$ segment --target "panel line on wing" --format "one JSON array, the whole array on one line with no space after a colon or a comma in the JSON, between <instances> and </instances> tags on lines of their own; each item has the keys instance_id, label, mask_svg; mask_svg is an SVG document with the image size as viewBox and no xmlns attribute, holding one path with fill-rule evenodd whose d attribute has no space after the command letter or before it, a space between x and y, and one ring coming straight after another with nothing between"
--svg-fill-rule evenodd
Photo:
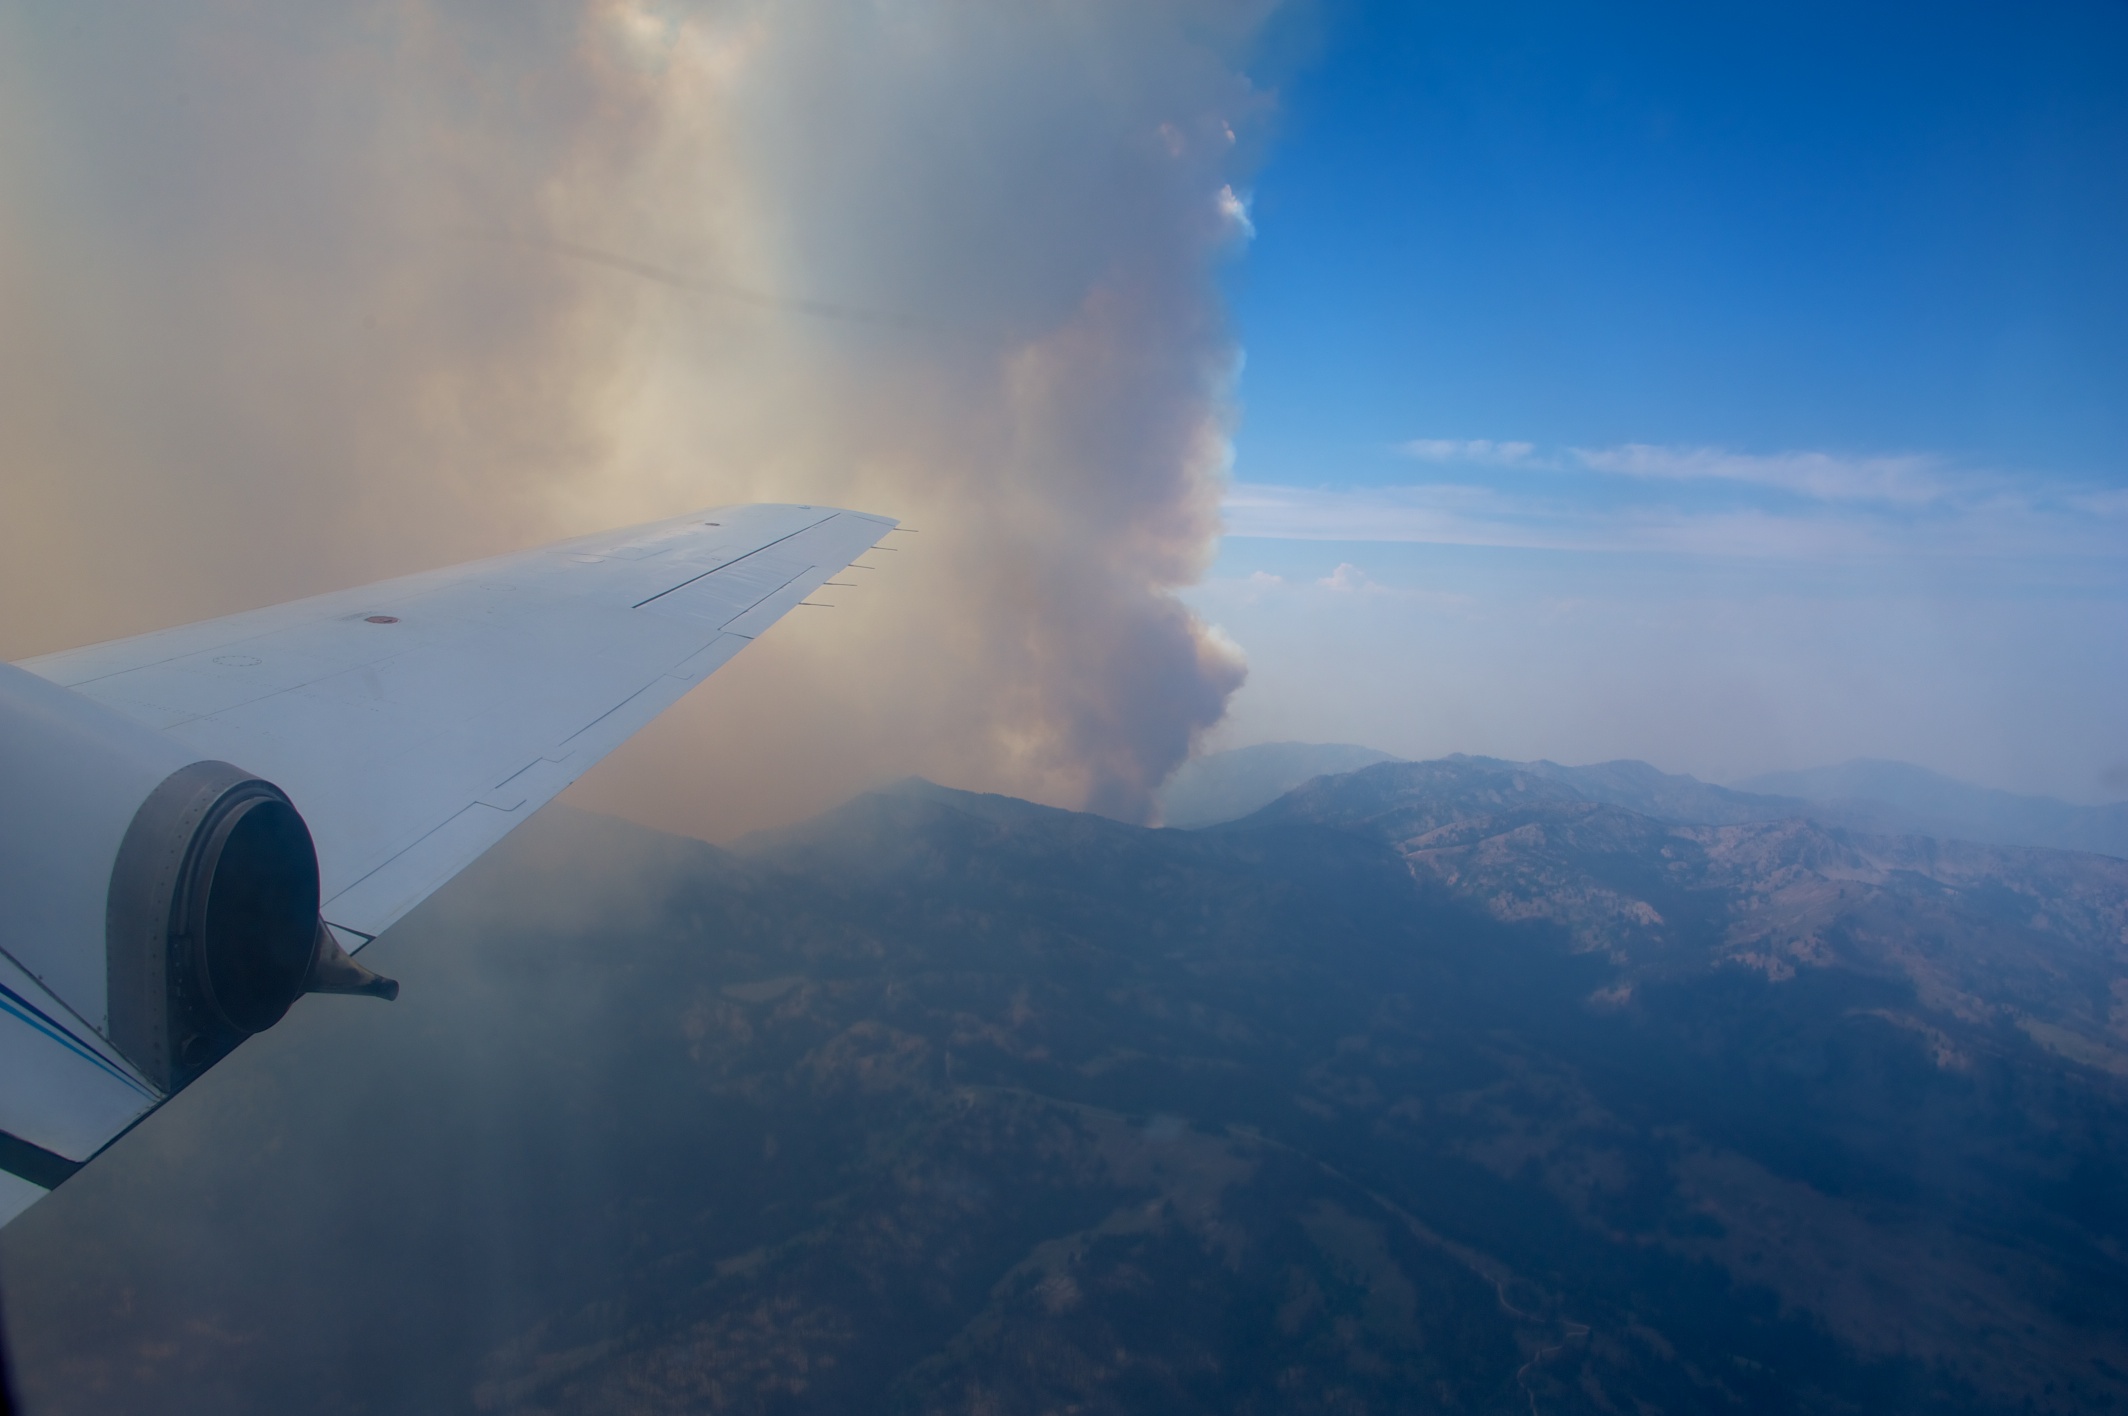
<instances>
[{"instance_id":1,"label":"panel line on wing","mask_svg":"<svg viewBox=\"0 0 2128 1416\"><path fill-rule=\"evenodd\" d=\"M719 626L720 630L742 618L786 589L792 584L811 572L818 569L818 566L809 564L791 575L756 599L732 614Z\"/></svg>"},{"instance_id":2,"label":"panel line on wing","mask_svg":"<svg viewBox=\"0 0 2128 1416\"><path fill-rule=\"evenodd\" d=\"M498 791L507 787L518 778L542 763L549 760L544 756L535 757L494 784L492 791Z\"/></svg>"},{"instance_id":3,"label":"panel line on wing","mask_svg":"<svg viewBox=\"0 0 2128 1416\"><path fill-rule=\"evenodd\" d=\"M831 514L755 548L743 554L666 589L630 607L638 609L702 579L726 569L794 537L816 528L836 518L840 513Z\"/></svg>"},{"instance_id":4,"label":"panel line on wing","mask_svg":"<svg viewBox=\"0 0 2128 1416\"><path fill-rule=\"evenodd\" d=\"M159 1100L159 1094L111 1063L97 1051L83 1043L68 1030L5 984L0 984L0 1009L93 1063L102 1070L151 1100Z\"/></svg>"},{"instance_id":5,"label":"panel line on wing","mask_svg":"<svg viewBox=\"0 0 2128 1416\"><path fill-rule=\"evenodd\" d=\"M395 864L402 858L417 850L428 839L439 834L467 812L482 804L476 799L467 803L384 860L334 893L321 909L321 919L325 911ZM378 936L368 935L372 942ZM355 933L365 933L358 930L350 930Z\"/></svg>"},{"instance_id":6,"label":"panel line on wing","mask_svg":"<svg viewBox=\"0 0 2128 1416\"><path fill-rule=\"evenodd\" d=\"M654 679L623 700L565 738L564 743L571 742L621 710L656 686L658 681Z\"/></svg>"}]
</instances>

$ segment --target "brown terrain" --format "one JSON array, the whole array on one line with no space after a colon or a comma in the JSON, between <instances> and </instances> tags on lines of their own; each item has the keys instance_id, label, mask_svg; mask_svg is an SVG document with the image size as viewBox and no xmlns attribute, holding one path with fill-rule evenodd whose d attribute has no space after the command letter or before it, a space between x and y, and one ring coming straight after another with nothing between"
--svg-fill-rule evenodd
<instances>
[{"instance_id":1,"label":"brown terrain","mask_svg":"<svg viewBox=\"0 0 2128 1416\"><path fill-rule=\"evenodd\" d=\"M1241 823L1162 832L911 783L733 853L552 809L375 948L407 989L390 1009L311 999L7 1231L0 1258L29 1411L910 1412L1269 1412L2100 1411L2128 1407L2128 862L2101 856L1851 834L1797 820L1702 822L1632 810L1535 771L1469 760L1379 766L1311 783Z\"/></svg>"}]
</instances>

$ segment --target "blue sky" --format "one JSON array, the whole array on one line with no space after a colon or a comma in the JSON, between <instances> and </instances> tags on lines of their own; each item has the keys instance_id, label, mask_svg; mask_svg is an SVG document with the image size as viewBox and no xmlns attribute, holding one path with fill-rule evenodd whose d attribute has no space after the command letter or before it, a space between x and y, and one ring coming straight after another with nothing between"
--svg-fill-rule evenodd
<instances>
[{"instance_id":1,"label":"blue sky","mask_svg":"<svg viewBox=\"0 0 2128 1416\"><path fill-rule=\"evenodd\" d=\"M2128 669L2128 80L2128 6L1503 6L1329 5L1280 46L1279 114L1249 203L1256 236L1229 272L1231 307L1246 354L1228 541L1198 605L1249 650L1255 669L1224 738L1361 736L1395 750L1641 757L1715 777L1858 754L1904 757L2001 785L2094 798L2128 754L2117 718Z\"/></svg>"},{"instance_id":2,"label":"blue sky","mask_svg":"<svg viewBox=\"0 0 2128 1416\"><path fill-rule=\"evenodd\" d=\"M1328 428L1344 434L1354 473L1390 474L1367 450L1420 435L1515 437L1542 443L1717 442L1760 451L1817 446L1940 453L2118 480L2128 384L2128 6L1863 7L1587 6L1512 4L1442 7L1387 5L1333 9L1319 62L1282 84L1283 116L1252 204L1259 237L1232 277L1233 304L1249 347L1247 454L1262 474L1317 470Z\"/></svg>"}]
</instances>

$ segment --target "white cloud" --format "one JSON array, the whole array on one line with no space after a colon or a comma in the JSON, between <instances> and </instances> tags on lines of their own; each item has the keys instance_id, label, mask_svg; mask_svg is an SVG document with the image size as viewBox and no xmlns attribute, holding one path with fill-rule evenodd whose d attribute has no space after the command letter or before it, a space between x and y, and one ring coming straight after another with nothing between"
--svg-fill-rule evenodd
<instances>
[{"instance_id":1,"label":"white cloud","mask_svg":"<svg viewBox=\"0 0 2128 1416\"><path fill-rule=\"evenodd\" d=\"M1422 438L1399 443L1397 451L1414 460L1439 464L1509 468L1535 472L1590 472L1642 482L1702 483L1717 482L1769 489L1812 500L1922 506L2004 485L2004 479L1955 471L1937 456L1916 453L1859 455L1813 450L1752 454L1711 446L1678 446L1638 443L1541 451L1529 441Z\"/></svg>"},{"instance_id":2,"label":"white cloud","mask_svg":"<svg viewBox=\"0 0 2128 1416\"><path fill-rule=\"evenodd\" d=\"M1536 448L1532 443L1516 441L1428 439L1415 439L1399 445L1399 451L1407 456L1421 461L1486 465L1529 465Z\"/></svg>"},{"instance_id":3,"label":"white cloud","mask_svg":"<svg viewBox=\"0 0 2128 1416\"><path fill-rule=\"evenodd\" d=\"M1939 502L1959 490L1959 484L1936 458L1923 455L1852 456L1816 451L1786 452L1767 455L1744 454L1713 447L1674 447L1627 443L1614 448L1572 448L1571 456L1589 470L1639 479L1673 481L1724 481L1771 488L1820 501L1876 501L1897 505L1920 506Z\"/></svg>"},{"instance_id":4,"label":"white cloud","mask_svg":"<svg viewBox=\"0 0 2128 1416\"><path fill-rule=\"evenodd\" d=\"M1813 450L1752 454L1718 448L1637 444L1544 451L1527 441L1418 439L1398 447L1412 459L1447 466L1506 468L1525 475L1344 489L1243 483L1232 486L1223 507L1228 536L1297 540L1402 542L1588 551L1653 552L1763 559L1863 556L2065 557L2128 562L2128 489L1957 468L1931 454L1859 455Z\"/></svg>"},{"instance_id":5,"label":"white cloud","mask_svg":"<svg viewBox=\"0 0 2128 1416\"><path fill-rule=\"evenodd\" d=\"M1223 506L1227 536L1306 541L1400 542L1598 552L1668 553L1700 556L1811 560L1863 556L2089 558L2117 563L2128 560L2128 501L2058 509L2041 501L1995 497L1931 508L1925 517L1907 509L1829 505L1806 509L1726 508L1717 510L1601 504L1587 497L1516 493L1468 485L1424 484L1349 489L1328 489L1242 483L1232 487Z\"/></svg>"},{"instance_id":6,"label":"white cloud","mask_svg":"<svg viewBox=\"0 0 2128 1416\"><path fill-rule=\"evenodd\" d=\"M2128 521L2128 488L2108 488L2078 492L2065 498L2066 505L2076 511L2100 517Z\"/></svg>"},{"instance_id":7,"label":"white cloud","mask_svg":"<svg viewBox=\"0 0 2128 1416\"><path fill-rule=\"evenodd\" d=\"M1317 585L1337 593L1354 594L1381 593L1384 589L1357 566L1349 562L1341 562L1330 575L1316 580Z\"/></svg>"},{"instance_id":8,"label":"white cloud","mask_svg":"<svg viewBox=\"0 0 2128 1416\"><path fill-rule=\"evenodd\" d=\"M1753 454L1644 444L1567 449L1491 440L1414 441L1401 486L1336 487L1240 482L1227 491L1221 574L1189 595L1248 647L1252 674L1223 733L1224 741L1357 741L1419 759L1457 750L1580 762L1636 756L1722 781L1772 766L1895 756L2015 789L2117 797L2128 790L2117 719L2128 663L2117 651L2128 616L2128 487L1966 467L1932 454L1856 455L1820 450Z\"/></svg>"}]
</instances>

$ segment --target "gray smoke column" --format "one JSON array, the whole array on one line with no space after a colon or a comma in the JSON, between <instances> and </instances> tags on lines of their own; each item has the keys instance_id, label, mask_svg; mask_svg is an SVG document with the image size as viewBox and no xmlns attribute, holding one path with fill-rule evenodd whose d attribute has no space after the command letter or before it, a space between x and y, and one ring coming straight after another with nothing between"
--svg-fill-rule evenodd
<instances>
[{"instance_id":1,"label":"gray smoke column","mask_svg":"<svg viewBox=\"0 0 2128 1416\"><path fill-rule=\"evenodd\" d=\"M1265 104L1241 72L1268 5L1085 0L1007 6L819 0L710 5L481 3L263 7L190 2L0 9L0 656L17 657L716 502L770 498L877 508L913 525L828 611L802 611L577 789L579 801L713 837L800 815L866 784L912 772L1135 818L1241 681L1239 656L1172 597L1202 571L1216 535L1235 357L1214 280L1248 235L1236 190Z\"/></svg>"}]
</instances>

